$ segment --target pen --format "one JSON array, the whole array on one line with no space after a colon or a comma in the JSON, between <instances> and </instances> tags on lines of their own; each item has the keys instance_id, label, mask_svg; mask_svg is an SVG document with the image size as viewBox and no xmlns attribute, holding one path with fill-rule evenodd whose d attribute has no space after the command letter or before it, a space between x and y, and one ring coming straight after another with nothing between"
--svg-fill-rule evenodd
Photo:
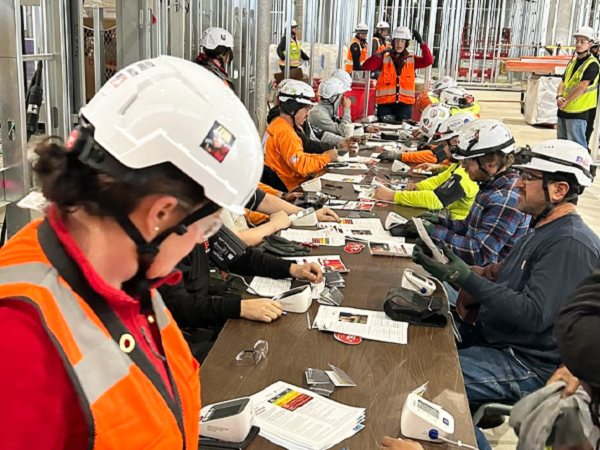
<instances>
[{"instance_id":1,"label":"pen","mask_svg":"<svg viewBox=\"0 0 600 450\"><path fill-rule=\"evenodd\" d=\"M311 324L310 315L308 311L307 314L307 319L308 329L311 330Z\"/></svg>"}]
</instances>

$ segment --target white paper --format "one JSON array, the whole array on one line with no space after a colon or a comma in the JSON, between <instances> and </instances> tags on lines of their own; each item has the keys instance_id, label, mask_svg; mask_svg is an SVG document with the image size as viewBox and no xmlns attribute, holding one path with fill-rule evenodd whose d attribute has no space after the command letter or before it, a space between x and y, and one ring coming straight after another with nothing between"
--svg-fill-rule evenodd
<instances>
[{"instance_id":1,"label":"white paper","mask_svg":"<svg viewBox=\"0 0 600 450\"><path fill-rule=\"evenodd\" d=\"M323 181L341 182L360 183L365 179L365 175L347 175L331 173L327 173L320 177Z\"/></svg>"},{"instance_id":2,"label":"white paper","mask_svg":"<svg viewBox=\"0 0 600 450\"><path fill-rule=\"evenodd\" d=\"M365 339L401 344L407 344L407 334L408 324L391 320L383 312L350 308L324 306L320 306L316 317L313 326L319 330L350 335L359 336Z\"/></svg>"},{"instance_id":3,"label":"white paper","mask_svg":"<svg viewBox=\"0 0 600 450\"><path fill-rule=\"evenodd\" d=\"M376 157L354 156L352 157L348 157L343 161L346 162L352 162L356 163L373 164L379 162L379 161ZM379 155L379 153L374 153L375 155Z\"/></svg>"},{"instance_id":4,"label":"white paper","mask_svg":"<svg viewBox=\"0 0 600 450\"><path fill-rule=\"evenodd\" d=\"M255 276L250 284L250 288L247 289L251 294L263 297L273 297L291 289L291 280L277 280L269 278Z\"/></svg>"},{"instance_id":5,"label":"white paper","mask_svg":"<svg viewBox=\"0 0 600 450\"><path fill-rule=\"evenodd\" d=\"M325 286L325 281L324 278L322 282L317 284L311 283L312 293L312 299L317 301L320 297L321 292L324 290Z\"/></svg>"},{"instance_id":6,"label":"white paper","mask_svg":"<svg viewBox=\"0 0 600 450\"><path fill-rule=\"evenodd\" d=\"M347 406L322 397L310 391L279 381L251 397L254 405L254 418L253 425L260 427L260 435L274 443L290 450L325 450L352 436L362 429L365 418L365 409Z\"/></svg>"},{"instance_id":7,"label":"white paper","mask_svg":"<svg viewBox=\"0 0 600 450\"><path fill-rule=\"evenodd\" d=\"M431 239L424 226L421 218L413 218L412 219L421 238L433 253L433 259L436 261L444 264L448 262L448 259L434 243Z\"/></svg>"},{"instance_id":8,"label":"white paper","mask_svg":"<svg viewBox=\"0 0 600 450\"><path fill-rule=\"evenodd\" d=\"M50 203L41 192L31 192L18 202L17 205L19 208L26 209L34 210L39 212L44 213L50 204Z\"/></svg>"},{"instance_id":9,"label":"white paper","mask_svg":"<svg viewBox=\"0 0 600 450\"><path fill-rule=\"evenodd\" d=\"M324 272L337 271L341 273L345 273L349 272L349 271L343 262L340 255L326 255L324 256L312 256L290 257L286 257L281 259L289 260L293 261L298 264L304 264L315 263L319 265Z\"/></svg>"},{"instance_id":10,"label":"white paper","mask_svg":"<svg viewBox=\"0 0 600 450\"><path fill-rule=\"evenodd\" d=\"M324 222L318 222L317 227L325 229L328 228L336 230L348 239L364 241L365 242L378 242L396 244L403 244L406 240L402 237L393 237L390 232L384 229L380 219L377 218L353 219L342 218L340 223Z\"/></svg>"},{"instance_id":11,"label":"white paper","mask_svg":"<svg viewBox=\"0 0 600 450\"><path fill-rule=\"evenodd\" d=\"M344 235L331 228L326 229L316 230L305 230L293 229L281 230L280 236L291 241L302 243L307 243L328 246L341 246L345 245L345 239Z\"/></svg>"}]
</instances>

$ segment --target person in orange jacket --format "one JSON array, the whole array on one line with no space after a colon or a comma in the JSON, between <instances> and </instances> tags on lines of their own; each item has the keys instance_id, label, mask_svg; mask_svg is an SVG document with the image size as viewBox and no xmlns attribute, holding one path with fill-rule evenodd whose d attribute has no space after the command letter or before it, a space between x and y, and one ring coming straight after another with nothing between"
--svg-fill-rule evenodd
<instances>
[{"instance_id":1,"label":"person in orange jacket","mask_svg":"<svg viewBox=\"0 0 600 450\"><path fill-rule=\"evenodd\" d=\"M427 44L423 42L420 34L415 30L411 33L407 27L397 27L392 35L392 47L376 54L365 61L362 66L363 70L374 71L382 70L376 86L376 93L377 115L380 120L387 116L391 116L396 122L412 118L412 109L415 102L415 70L427 67L433 63L433 59ZM407 49L412 36L421 47L423 56L419 57L409 54Z\"/></svg>"},{"instance_id":2,"label":"person in orange jacket","mask_svg":"<svg viewBox=\"0 0 600 450\"><path fill-rule=\"evenodd\" d=\"M200 398L199 366L155 287L182 278L173 268L184 256L219 230L222 207L240 213L255 191L262 169L262 150L253 121L243 105L220 80L192 62L168 56L135 63L113 76L81 111L81 123L73 131L66 144L51 138L39 144L34 168L44 197L50 202L45 218L29 223L0 249L0 353L3 359L0 374L1 415L0 438L2 448L48 448L81 450L89 448L143 450L198 449ZM226 144L219 147L219 160L211 144L217 137Z\"/></svg>"},{"instance_id":3,"label":"person in orange jacket","mask_svg":"<svg viewBox=\"0 0 600 450\"><path fill-rule=\"evenodd\" d=\"M304 152L302 141L296 132L297 129L301 128L307 117L310 107L316 104L313 89L307 84L298 80L290 80L284 84L278 94L281 107L280 115L270 123L265 132L265 171L262 181L281 191L291 191L310 178L309 176L325 168L329 163L338 159L337 150L333 149L321 154L308 154Z\"/></svg>"}]
</instances>

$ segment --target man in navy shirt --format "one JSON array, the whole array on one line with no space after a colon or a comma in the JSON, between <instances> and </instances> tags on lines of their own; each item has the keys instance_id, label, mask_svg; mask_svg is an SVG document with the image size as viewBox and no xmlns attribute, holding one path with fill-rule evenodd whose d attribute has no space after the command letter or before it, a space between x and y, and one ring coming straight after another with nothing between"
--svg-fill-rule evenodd
<instances>
[{"instance_id":1,"label":"man in navy shirt","mask_svg":"<svg viewBox=\"0 0 600 450\"><path fill-rule=\"evenodd\" d=\"M517 185L519 192L518 209L532 216L532 231L516 243L508 257L501 263L491 264L483 268L475 267L471 268L444 245L444 252L449 260L446 264L436 262L425 254L426 250L422 242L417 242L412 258L438 279L456 284L462 289L457 303L462 341L459 345L459 356L468 398L473 405L491 401L515 402L523 396L542 387L559 365L560 359L553 331L554 320L568 296L585 277L589 275L600 260L600 240L576 212L575 204L578 197L594 180L590 172L592 160L586 148L567 140L550 140L520 152L514 167L521 169L521 178Z\"/></svg>"}]
</instances>

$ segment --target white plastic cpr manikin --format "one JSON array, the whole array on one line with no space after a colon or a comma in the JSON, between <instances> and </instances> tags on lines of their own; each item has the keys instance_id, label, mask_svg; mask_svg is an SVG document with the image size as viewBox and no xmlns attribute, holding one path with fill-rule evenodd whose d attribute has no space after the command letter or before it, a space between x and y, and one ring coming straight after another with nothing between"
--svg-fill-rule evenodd
<instances>
[{"instance_id":1,"label":"white plastic cpr manikin","mask_svg":"<svg viewBox=\"0 0 600 450\"><path fill-rule=\"evenodd\" d=\"M200 436L224 441L238 443L244 441L248 435L251 429L254 417L253 408L253 402L251 398L247 397L214 404L203 407L200 413Z\"/></svg>"},{"instance_id":2,"label":"white plastic cpr manikin","mask_svg":"<svg viewBox=\"0 0 600 450\"><path fill-rule=\"evenodd\" d=\"M315 178L317 179L310 180L305 182L301 184L301 186L304 192L317 192L321 191L322 187L322 183L320 178Z\"/></svg>"},{"instance_id":3,"label":"white plastic cpr manikin","mask_svg":"<svg viewBox=\"0 0 600 450\"><path fill-rule=\"evenodd\" d=\"M289 216L291 222L293 226L306 227L316 226L318 222L318 219L314 208L311 207L303 210L295 214Z\"/></svg>"},{"instance_id":4,"label":"white plastic cpr manikin","mask_svg":"<svg viewBox=\"0 0 600 450\"><path fill-rule=\"evenodd\" d=\"M448 438L454 434L454 420L452 416L440 406L428 401L413 393L410 393L402 410L401 423L401 431L404 436L415 439L430 441L436 441L429 435L432 434L444 438ZM436 430L438 433L431 433L431 430Z\"/></svg>"},{"instance_id":5,"label":"white plastic cpr manikin","mask_svg":"<svg viewBox=\"0 0 600 450\"><path fill-rule=\"evenodd\" d=\"M405 269L401 285L403 287L414 291L424 296L429 296L433 295L436 290L436 284L432 280L412 271L411 269Z\"/></svg>"},{"instance_id":6,"label":"white plastic cpr manikin","mask_svg":"<svg viewBox=\"0 0 600 450\"><path fill-rule=\"evenodd\" d=\"M410 168L411 167L399 160L394 160L393 164L391 169L392 173L408 173L410 170Z\"/></svg>"},{"instance_id":7,"label":"white plastic cpr manikin","mask_svg":"<svg viewBox=\"0 0 600 450\"><path fill-rule=\"evenodd\" d=\"M387 217L385 223L385 229L388 230L394 226L397 225L401 225L405 224L409 220L394 212L390 212Z\"/></svg>"},{"instance_id":8,"label":"white plastic cpr manikin","mask_svg":"<svg viewBox=\"0 0 600 450\"><path fill-rule=\"evenodd\" d=\"M312 290L310 285L304 286L289 290L273 298L272 300L279 302L282 306L283 311L295 313L305 313L310 307L312 303Z\"/></svg>"}]
</instances>

